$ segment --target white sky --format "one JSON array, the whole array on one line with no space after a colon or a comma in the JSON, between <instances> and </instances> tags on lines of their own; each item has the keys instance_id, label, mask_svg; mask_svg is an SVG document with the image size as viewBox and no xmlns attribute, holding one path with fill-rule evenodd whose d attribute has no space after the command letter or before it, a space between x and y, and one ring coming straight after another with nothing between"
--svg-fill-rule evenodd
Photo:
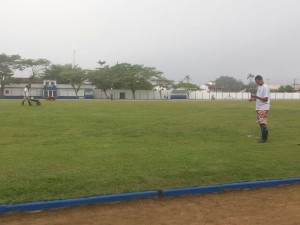
<instances>
[{"instance_id":1,"label":"white sky","mask_svg":"<svg viewBox=\"0 0 300 225\"><path fill-rule=\"evenodd\" d=\"M192 83L201 84L222 76L231 76L244 82L248 82L246 78L249 73L262 75L269 83L284 84L292 84L296 77L296 82L300 84L300 0L295 0L0 0L0 23L1 27L0 42L0 53L10 54L18 54L23 58L45 58L56 64L73 63L73 45L76 49L76 64L84 69L93 69L98 67L97 60L105 61L110 65L123 62L154 67L163 72L165 77L177 82L183 79L185 75L190 75Z\"/></svg>"}]
</instances>

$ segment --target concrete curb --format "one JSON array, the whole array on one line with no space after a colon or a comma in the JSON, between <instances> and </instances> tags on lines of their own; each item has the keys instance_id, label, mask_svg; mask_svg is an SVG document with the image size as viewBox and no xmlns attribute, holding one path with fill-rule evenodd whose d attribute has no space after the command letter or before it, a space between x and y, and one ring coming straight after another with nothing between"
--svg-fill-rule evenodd
<instances>
[{"instance_id":1,"label":"concrete curb","mask_svg":"<svg viewBox=\"0 0 300 225\"><path fill-rule=\"evenodd\" d=\"M164 197L173 197L183 195L203 194L210 193L218 192L226 190L243 189L250 189L262 187L268 187L277 186L281 185L288 184L300 183L300 177L298 178L292 178L273 180L267 180L248 182L232 183L219 185L207 186L193 187L177 189L171 189L162 191L163 198Z\"/></svg>"},{"instance_id":2,"label":"concrete curb","mask_svg":"<svg viewBox=\"0 0 300 225\"><path fill-rule=\"evenodd\" d=\"M6 205L0 205L0 214L3 214L11 212L23 212L41 210L59 208L83 205L97 203L105 203L123 201L127 201L139 199L150 198L158 198L158 191L147 191L145 192L140 192L130 193L118 194L98 196L84 198L70 199L62 200L46 201L27 203L16 204Z\"/></svg>"},{"instance_id":3,"label":"concrete curb","mask_svg":"<svg viewBox=\"0 0 300 225\"><path fill-rule=\"evenodd\" d=\"M137 192L120 194L106 195L83 198L61 200L45 201L26 203L6 205L0 205L0 214L4 214L12 212L27 212L31 211L51 209L67 207L84 205L96 203L102 203L119 202L126 201L149 198L168 197L173 197L183 195L203 194L224 191L224 190L245 189L250 189L262 187L269 187L282 185L289 184L300 183L300 177L295 178L291 178L274 180L267 180L248 182L233 183L217 185L205 186L193 187L177 189L171 189L160 191L153 191Z\"/></svg>"}]
</instances>

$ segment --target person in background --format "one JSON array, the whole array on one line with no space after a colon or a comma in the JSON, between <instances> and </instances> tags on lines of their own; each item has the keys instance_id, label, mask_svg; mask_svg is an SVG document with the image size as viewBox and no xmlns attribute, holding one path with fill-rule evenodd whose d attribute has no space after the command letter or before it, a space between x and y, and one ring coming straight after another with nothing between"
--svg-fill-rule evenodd
<instances>
[{"instance_id":1,"label":"person in background","mask_svg":"<svg viewBox=\"0 0 300 225\"><path fill-rule=\"evenodd\" d=\"M30 86L26 85L23 91L23 94L24 98L23 96L22 106L24 106L24 102L27 101L28 101L28 103L31 107L31 103L29 97L29 87Z\"/></svg>"}]
</instances>

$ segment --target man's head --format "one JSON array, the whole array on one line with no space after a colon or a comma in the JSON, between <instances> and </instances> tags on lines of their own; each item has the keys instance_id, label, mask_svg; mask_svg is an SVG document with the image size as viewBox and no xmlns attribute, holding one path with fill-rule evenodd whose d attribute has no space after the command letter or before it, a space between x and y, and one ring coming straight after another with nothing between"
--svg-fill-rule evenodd
<instances>
[{"instance_id":1,"label":"man's head","mask_svg":"<svg viewBox=\"0 0 300 225\"><path fill-rule=\"evenodd\" d=\"M263 77L261 75L257 75L255 78L255 80L256 84L260 86L264 84Z\"/></svg>"}]
</instances>

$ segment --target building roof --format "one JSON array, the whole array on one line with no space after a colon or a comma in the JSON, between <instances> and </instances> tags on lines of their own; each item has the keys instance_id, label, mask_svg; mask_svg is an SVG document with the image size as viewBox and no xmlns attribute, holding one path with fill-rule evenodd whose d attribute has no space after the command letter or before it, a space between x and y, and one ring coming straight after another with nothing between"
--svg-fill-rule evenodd
<instances>
[{"instance_id":1,"label":"building roof","mask_svg":"<svg viewBox=\"0 0 300 225\"><path fill-rule=\"evenodd\" d=\"M28 84L8 84L10 85L6 85L5 88L26 88L24 87ZM74 88L69 84L57 84L56 87L58 89L65 89ZM37 88L43 89L44 87L44 85L42 84L31 84L31 89L34 88L36 89ZM81 87L79 88L83 89L87 88L91 88L94 86L90 85L81 85Z\"/></svg>"},{"instance_id":2,"label":"building roof","mask_svg":"<svg viewBox=\"0 0 300 225\"><path fill-rule=\"evenodd\" d=\"M26 88L24 87L28 84L24 84L25 83L21 84L11 84L5 85L5 88ZM31 84L31 88L43 88L43 84Z\"/></svg>"}]
</instances>

